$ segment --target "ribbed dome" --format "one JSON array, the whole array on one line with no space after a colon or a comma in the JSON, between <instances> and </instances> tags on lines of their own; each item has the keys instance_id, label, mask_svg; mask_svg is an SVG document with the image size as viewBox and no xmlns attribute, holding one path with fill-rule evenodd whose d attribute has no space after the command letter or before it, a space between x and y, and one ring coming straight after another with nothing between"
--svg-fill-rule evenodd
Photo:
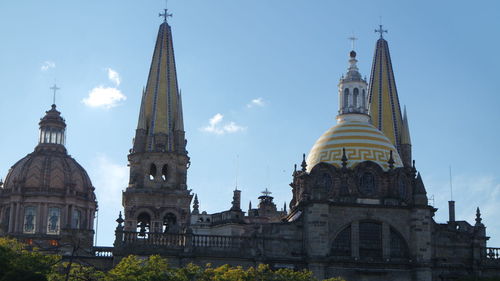
<instances>
[{"instance_id":1,"label":"ribbed dome","mask_svg":"<svg viewBox=\"0 0 500 281\"><path fill-rule=\"evenodd\" d=\"M307 167L308 173L316 165L321 162L328 163L338 167L342 167L342 149L345 148L347 159L347 167L353 167L362 162L367 161L375 162L385 170L389 169L390 152L393 152L394 167L403 167L402 162L396 149L385 135L368 122L344 121L325 132L316 142L309 153L307 160Z\"/></svg>"},{"instance_id":2,"label":"ribbed dome","mask_svg":"<svg viewBox=\"0 0 500 281\"><path fill-rule=\"evenodd\" d=\"M71 156L67 155L65 151L55 149L53 150L48 147L41 149L38 146L36 150L20 160L10 169L5 181L4 189L18 189L26 192L47 191L52 191L58 193L65 193L67 188L75 192L79 195L91 199L95 198L91 181L87 173Z\"/></svg>"}]
</instances>

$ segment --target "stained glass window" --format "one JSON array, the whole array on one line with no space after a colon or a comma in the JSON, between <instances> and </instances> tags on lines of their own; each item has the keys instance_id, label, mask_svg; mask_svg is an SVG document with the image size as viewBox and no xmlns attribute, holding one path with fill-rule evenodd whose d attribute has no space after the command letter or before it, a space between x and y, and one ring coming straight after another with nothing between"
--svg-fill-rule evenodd
<instances>
[{"instance_id":1,"label":"stained glass window","mask_svg":"<svg viewBox=\"0 0 500 281\"><path fill-rule=\"evenodd\" d=\"M361 258L368 257L376 258L377 257L382 257L382 226L380 223L372 222L361 222L359 225L359 253Z\"/></svg>"},{"instance_id":2,"label":"stained glass window","mask_svg":"<svg viewBox=\"0 0 500 281\"><path fill-rule=\"evenodd\" d=\"M47 234L59 234L60 230L60 208L49 208L47 226Z\"/></svg>"},{"instance_id":3,"label":"stained glass window","mask_svg":"<svg viewBox=\"0 0 500 281\"><path fill-rule=\"evenodd\" d=\"M348 226L348 227L341 231L337 236L334 241L332 245L332 255L335 256L351 256L351 226Z\"/></svg>"},{"instance_id":4,"label":"stained glass window","mask_svg":"<svg viewBox=\"0 0 500 281\"><path fill-rule=\"evenodd\" d=\"M24 221L23 232L26 233L35 233L36 219L36 208L31 206L30 207L26 207L24 211Z\"/></svg>"}]
</instances>

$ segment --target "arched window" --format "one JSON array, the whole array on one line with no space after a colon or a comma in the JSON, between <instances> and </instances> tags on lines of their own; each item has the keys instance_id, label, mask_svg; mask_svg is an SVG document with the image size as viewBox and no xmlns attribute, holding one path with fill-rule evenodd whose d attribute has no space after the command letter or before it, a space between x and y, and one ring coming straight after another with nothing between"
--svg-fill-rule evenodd
<instances>
[{"instance_id":1,"label":"arched window","mask_svg":"<svg viewBox=\"0 0 500 281\"><path fill-rule=\"evenodd\" d=\"M348 227L341 231L337 236L333 242L332 247L332 255L335 256L351 256L351 226L348 226Z\"/></svg>"},{"instance_id":2,"label":"arched window","mask_svg":"<svg viewBox=\"0 0 500 281\"><path fill-rule=\"evenodd\" d=\"M60 230L60 208L49 208L47 222L47 234L55 234L55 235L59 234Z\"/></svg>"},{"instance_id":3,"label":"arched window","mask_svg":"<svg viewBox=\"0 0 500 281\"><path fill-rule=\"evenodd\" d=\"M157 170L156 165L152 163L150 166L149 177L149 178L151 181L155 179L156 178Z\"/></svg>"},{"instance_id":4,"label":"arched window","mask_svg":"<svg viewBox=\"0 0 500 281\"><path fill-rule=\"evenodd\" d=\"M164 216L163 221L163 231L164 233L171 232L175 232L178 230L177 225L177 220L176 216L172 213L168 213Z\"/></svg>"},{"instance_id":5,"label":"arched window","mask_svg":"<svg viewBox=\"0 0 500 281\"><path fill-rule=\"evenodd\" d=\"M328 189L332 188L333 183L332 176L328 173L323 173L319 179L317 181L317 186L324 189Z\"/></svg>"},{"instance_id":6,"label":"arched window","mask_svg":"<svg viewBox=\"0 0 500 281\"><path fill-rule=\"evenodd\" d=\"M32 206L24 208L24 219L23 232L32 234L35 233L36 225L36 208Z\"/></svg>"},{"instance_id":7,"label":"arched window","mask_svg":"<svg viewBox=\"0 0 500 281\"><path fill-rule=\"evenodd\" d=\"M390 232L390 256L393 258L404 258L408 257L408 248L406 243L404 239L401 234L399 234L396 230L391 227Z\"/></svg>"},{"instance_id":8,"label":"arched window","mask_svg":"<svg viewBox=\"0 0 500 281\"><path fill-rule=\"evenodd\" d=\"M375 222L359 222L359 254L361 258L365 257L369 257L374 258L382 257L382 224Z\"/></svg>"},{"instance_id":9,"label":"arched window","mask_svg":"<svg viewBox=\"0 0 500 281\"><path fill-rule=\"evenodd\" d=\"M166 164L164 166L163 164L162 171L162 177L163 181L167 181L167 176L168 168Z\"/></svg>"},{"instance_id":10,"label":"arched window","mask_svg":"<svg viewBox=\"0 0 500 281\"><path fill-rule=\"evenodd\" d=\"M81 211L77 209L75 209L74 211L73 209L72 220L72 225L73 229L80 229L82 227L81 218Z\"/></svg>"},{"instance_id":11,"label":"arched window","mask_svg":"<svg viewBox=\"0 0 500 281\"><path fill-rule=\"evenodd\" d=\"M349 90L347 87L344 91L343 102L343 107L346 108L349 106L349 100L348 102L349 96Z\"/></svg>"},{"instance_id":12,"label":"arched window","mask_svg":"<svg viewBox=\"0 0 500 281\"><path fill-rule=\"evenodd\" d=\"M139 232L138 236L141 237L146 237L148 232L150 231L151 219L150 215L147 213L145 212L141 212L137 218L137 232Z\"/></svg>"},{"instance_id":13,"label":"arched window","mask_svg":"<svg viewBox=\"0 0 500 281\"><path fill-rule=\"evenodd\" d=\"M359 92L358 88L355 88L353 91L353 107L356 108L358 107L358 104Z\"/></svg>"},{"instance_id":14,"label":"arched window","mask_svg":"<svg viewBox=\"0 0 500 281\"><path fill-rule=\"evenodd\" d=\"M366 94L364 88L362 91L362 107L365 108L366 108Z\"/></svg>"},{"instance_id":15,"label":"arched window","mask_svg":"<svg viewBox=\"0 0 500 281\"><path fill-rule=\"evenodd\" d=\"M364 172L360 179L360 190L363 195L368 195L366 196L374 195L376 192L376 187L375 176L370 172Z\"/></svg>"}]
</instances>

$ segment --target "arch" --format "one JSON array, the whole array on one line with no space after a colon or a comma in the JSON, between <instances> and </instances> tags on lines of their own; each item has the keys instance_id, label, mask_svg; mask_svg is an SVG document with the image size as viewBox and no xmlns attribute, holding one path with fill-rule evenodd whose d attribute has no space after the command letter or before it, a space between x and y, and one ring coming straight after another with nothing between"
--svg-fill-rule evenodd
<instances>
[{"instance_id":1,"label":"arch","mask_svg":"<svg viewBox=\"0 0 500 281\"><path fill-rule=\"evenodd\" d=\"M162 229L164 233L171 232L176 232L178 229L177 219L176 215L170 212L169 211L163 218L163 222Z\"/></svg>"},{"instance_id":2,"label":"arch","mask_svg":"<svg viewBox=\"0 0 500 281\"><path fill-rule=\"evenodd\" d=\"M403 237L397 230L392 227L390 227L390 254L391 258L407 258L409 255L408 245Z\"/></svg>"},{"instance_id":3,"label":"arch","mask_svg":"<svg viewBox=\"0 0 500 281\"><path fill-rule=\"evenodd\" d=\"M141 237L146 237L147 233L151 232L150 231L151 223L151 216L146 212L141 212L137 217L137 232L139 232L138 236Z\"/></svg>"},{"instance_id":4,"label":"arch","mask_svg":"<svg viewBox=\"0 0 500 281\"><path fill-rule=\"evenodd\" d=\"M152 182L156 177L157 171L156 165L153 163L151 163L149 171L149 178Z\"/></svg>"},{"instance_id":5,"label":"arch","mask_svg":"<svg viewBox=\"0 0 500 281\"><path fill-rule=\"evenodd\" d=\"M349 90L347 87L345 90L344 88L343 103L343 107L346 108L349 106L349 100L348 102L349 96Z\"/></svg>"},{"instance_id":6,"label":"arch","mask_svg":"<svg viewBox=\"0 0 500 281\"><path fill-rule=\"evenodd\" d=\"M163 181L167 181L168 177L168 167L165 163L162 168L162 173L161 171Z\"/></svg>"},{"instance_id":7,"label":"arch","mask_svg":"<svg viewBox=\"0 0 500 281\"><path fill-rule=\"evenodd\" d=\"M359 253L360 257L377 258L382 258L382 225L380 222L372 221L359 221Z\"/></svg>"},{"instance_id":8,"label":"arch","mask_svg":"<svg viewBox=\"0 0 500 281\"><path fill-rule=\"evenodd\" d=\"M351 248L351 225L349 225L339 232L332 243L331 252L333 256L351 256L352 251Z\"/></svg>"},{"instance_id":9,"label":"arch","mask_svg":"<svg viewBox=\"0 0 500 281\"><path fill-rule=\"evenodd\" d=\"M358 107L359 90L358 88L354 88L353 93L353 107L356 108Z\"/></svg>"}]
</instances>

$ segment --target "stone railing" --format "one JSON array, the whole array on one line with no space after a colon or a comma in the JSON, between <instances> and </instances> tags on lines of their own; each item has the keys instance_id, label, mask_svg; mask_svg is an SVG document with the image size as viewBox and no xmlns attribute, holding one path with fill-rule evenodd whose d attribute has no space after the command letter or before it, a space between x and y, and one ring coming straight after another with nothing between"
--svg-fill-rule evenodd
<instances>
[{"instance_id":1,"label":"stone railing","mask_svg":"<svg viewBox=\"0 0 500 281\"><path fill-rule=\"evenodd\" d=\"M302 239L294 239L274 237L252 236L234 236L212 235L201 235L189 233L178 234L164 233L142 233L130 231L125 231L117 230L114 246L122 249L139 247L138 249L145 247L154 247L172 250L197 251L203 251L208 250L217 252L222 251L229 253L234 253L258 255L264 254L267 255L275 255L298 256L302 253Z\"/></svg>"},{"instance_id":2,"label":"stone railing","mask_svg":"<svg viewBox=\"0 0 500 281\"><path fill-rule=\"evenodd\" d=\"M500 260L500 248L496 248L488 247L486 249L486 257L487 259L496 260Z\"/></svg>"},{"instance_id":3,"label":"stone railing","mask_svg":"<svg viewBox=\"0 0 500 281\"><path fill-rule=\"evenodd\" d=\"M93 252L95 257L113 257L113 247L93 247Z\"/></svg>"}]
</instances>

